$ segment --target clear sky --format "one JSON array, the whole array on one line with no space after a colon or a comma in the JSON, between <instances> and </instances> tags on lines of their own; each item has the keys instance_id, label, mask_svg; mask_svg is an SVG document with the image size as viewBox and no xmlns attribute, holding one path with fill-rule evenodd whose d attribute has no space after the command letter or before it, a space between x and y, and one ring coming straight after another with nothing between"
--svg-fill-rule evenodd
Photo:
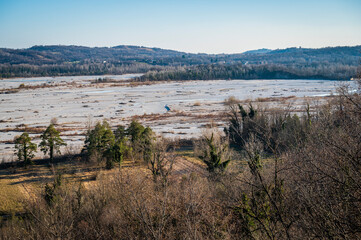
<instances>
[{"instance_id":1,"label":"clear sky","mask_svg":"<svg viewBox=\"0 0 361 240\"><path fill-rule=\"evenodd\" d=\"M314 48L330 46L344 46L361 45L361 0L233 0L118 0L0 0L0 47L15 48L25 48L35 45L69 45L100 46L133 45L164 48L196 53L200 52L209 53L236 53L254 49L265 48L309 47Z\"/></svg>"}]
</instances>

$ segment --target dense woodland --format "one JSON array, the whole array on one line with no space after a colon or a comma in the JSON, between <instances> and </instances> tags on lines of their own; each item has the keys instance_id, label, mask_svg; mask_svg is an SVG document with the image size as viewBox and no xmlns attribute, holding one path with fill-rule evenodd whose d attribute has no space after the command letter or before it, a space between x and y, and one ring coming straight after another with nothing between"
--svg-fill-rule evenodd
<instances>
[{"instance_id":1,"label":"dense woodland","mask_svg":"<svg viewBox=\"0 0 361 240\"><path fill-rule=\"evenodd\" d=\"M234 64L230 65L220 64L210 64L208 65L201 65L186 67L179 67L175 69L171 69L158 71L150 71L144 75L138 78L138 80L143 81L175 80L208 80L231 79L318 79L341 80L348 80L356 75L358 70L357 66L341 65L321 65L307 66L267 64L254 65Z\"/></svg>"},{"instance_id":2,"label":"dense woodland","mask_svg":"<svg viewBox=\"0 0 361 240\"><path fill-rule=\"evenodd\" d=\"M158 74L151 73L146 78L160 80L178 80L181 76L185 79L202 79L265 78L275 78L279 76L283 78L315 78L338 79L348 79L356 75L356 67L360 64L361 46L349 47L332 47L316 49L296 48L269 50L250 51L238 54L193 54L163 49L131 46L123 46L95 48L76 46L35 46L27 49L0 49L0 78L43 76L90 75L135 73L145 73L151 71L162 71ZM245 68L248 73L241 73ZM246 69L251 68L250 72Z\"/></svg>"},{"instance_id":3,"label":"dense woodland","mask_svg":"<svg viewBox=\"0 0 361 240\"><path fill-rule=\"evenodd\" d=\"M87 170L92 164L107 169L118 168L118 170L94 178L91 186L84 187L85 182L75 183L64 181L61 172L54 171L54 181L45 185L42 191L25 200L25 212L0 221L0 239L7 239L361 239L361 82L356 89L350 89L346 86L339 88L338 94L323 105L315 106L316 112L310 112L310 104L297 116L288 110L272 111L257 108L252 105L245 106L234 104L230 105L227 123L224 127L224 135L214 130L194 141L193 153L203 164L204 172L185 172L178 176L173 170L181 153L176 151L177 144L155 136L152 130L135 121L128 126L118 126L113 130L106 121L89 126L80 159L73 164L87 163ZM31 154L37 149L25 133L16 139L19 160L27 166L31 163ZM42 135L41 150L47 153L54 147L66 144L51 123ZM137 163L136 167L121 167L125 160Z\"/></svg>"}]
</instances>

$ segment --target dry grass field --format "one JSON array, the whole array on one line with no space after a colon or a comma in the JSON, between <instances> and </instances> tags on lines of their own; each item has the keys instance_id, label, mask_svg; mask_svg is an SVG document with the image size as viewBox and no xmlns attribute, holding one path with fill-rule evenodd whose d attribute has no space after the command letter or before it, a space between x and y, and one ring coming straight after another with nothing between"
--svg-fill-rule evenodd
<instances>
[{"instance_id":1,"label":"dry grass field","mask_svg":"<svg viewBox=\"0 0 361 240\"><path fill-rule=\"evenodd\" d=\"M23 202L27 200L41 196L43 194L45 185L54 181L54 176L61 174L63 181L70 185L76 185L80 183L89 190L100 179L111 178L114 174L118 175L122 171L140 171L147 174L148 170L141 162L135 162L129 159L124 161L120 167L116 165L114 169L105 171L104 166L91 164L84 162L78 157L64 157L56 160L54 164L49 165L47 159L43 160L35 160L34 164L25 168L16 166L16 164L10 165L0 170L0 215L5 216L22 213L24 210ZM186 151L179 151L173 169L173 179L189 173L195 172L200 175L206 175L205 164L199 158L195 157L193 151L188 150Z\"/></svg>"}]
</instances>

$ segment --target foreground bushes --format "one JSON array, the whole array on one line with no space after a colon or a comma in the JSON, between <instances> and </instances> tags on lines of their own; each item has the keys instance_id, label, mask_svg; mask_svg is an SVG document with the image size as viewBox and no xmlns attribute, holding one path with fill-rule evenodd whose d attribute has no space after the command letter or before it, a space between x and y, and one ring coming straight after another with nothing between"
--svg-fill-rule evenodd
<instances>
[{"instance_id":1,"label":"foreground bushes","mask_svg":"<svg viewBox=\"0 0 361 240\"><path fill-rule=\"evenodd\" d=\"M347 87L339 89L339 96L326 104L317 108L318 112L312 116L307 112L304 117L300 119L285 112L278 114L257 113L251 106L248 112L241 107L238 112L232 111L229 130L232 141L239 151L243 152L248 164L248 171L244 171L240 176L241 200L236 208L244 234L250 238L265 239L291 239L295 238L308 239L314 238L329 239L357 239L361 237L361 107L360 88L356 89L356 93L352 95Z\"/></svg>"},{"instance_id":2,"label":"foreground bushes","mask_svg":"<svg viewBox=\"0 0 361 240\"><path fill-rule=\"evenodd\" d=\"M120 174L105 178L101 177L96 186L90 190L85 190L81 186L65 187L58 189L57 196L50 206L42 197L37 199L29 205L27 218L23 221L12 220L2 230L2 238L69 239L163 239L202 239L214 236L221 238L229 236L227 222L229 222L232 209L227 210L218 205L219 201L211 201L217 197L217 192L207 180L193 176L185 176L179 181L173 181L166 185L159 185L153 181L152 175L145 175L139 170L124 171Z\"/></svg>"}]
</instances>

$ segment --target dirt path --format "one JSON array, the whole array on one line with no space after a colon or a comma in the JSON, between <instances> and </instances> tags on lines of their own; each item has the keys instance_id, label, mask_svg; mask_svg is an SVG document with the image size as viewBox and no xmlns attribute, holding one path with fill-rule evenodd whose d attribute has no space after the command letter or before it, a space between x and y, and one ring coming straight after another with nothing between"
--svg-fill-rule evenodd
<instances>
[{"instance_id":1,"label":"dirt path","mask_svg":"<svg viewBox=\"0 0 361 240\"><path fill-rule=\"evenodd\" d=\"M181 156L177 158L177 159L173 166L173 175L176 176L181 176L187 174L196 173L202 176L204 176L208 173L207 172L204 166L203 167L201 163L196 163L189 160L185 157Z\"/></svg>"}]
</instances>

